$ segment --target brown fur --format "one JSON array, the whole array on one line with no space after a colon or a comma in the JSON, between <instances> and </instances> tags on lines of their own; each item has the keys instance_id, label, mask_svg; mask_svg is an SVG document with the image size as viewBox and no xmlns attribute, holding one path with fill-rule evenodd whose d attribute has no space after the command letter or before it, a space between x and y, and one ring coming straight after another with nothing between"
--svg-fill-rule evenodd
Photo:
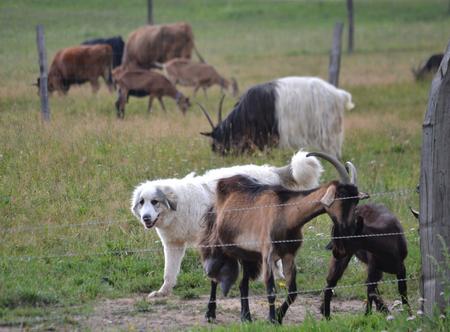
<instances>
[{"instance_id":1,"label":"brown fur","mask_svg":"<svg viewBox=\"0 0 450 332\"><path fill-rule=\"evenodd\" d=\"M154 62L158 62L163 63L171 59L179 57L190 59L194 43L194 39L191 26L188 23L182 22L177 23L161 25L146 25L134 31L129 35L125 48L122 64L127 67L132 68L143 68L148 69L152 68Z\"/></svg>"},{"instance_id":2,"label":"brown fur","mask_svg":"<svg viewBox=\"0 0 450 332\"><path fill-rule=\"evenodd\" d=\"M118 117L123 118L125 105L128 100L129 95L139 96L137 97L149 96L148 112L150 112L153 100L156 97L165 111L165 107L161 97L165 96L175 99L183 115L190 106L189 99L176 89L176 88L165 76L155 71L151 70L134 69L130 70L126 69L122 66L118 66L113 72L113 78L119 89L119 97L116 103Z\"/></svg>"},{"instance_id":3,"label":"brown fur","mask_svg":"<svg viewBox=\"0 0 450 332\"><path fill-rule=\"evenodd\" d=\"M168 78L175 84L194 87L194 97L200 87L203 89L206 96L206 90L213 85L219 85L223 91L223 89L228 90L232 87L232 93L235 97L238 93L237 83L232 79L232 83L219 74L213 66L205 63L197 63L184 58L176 58L164 63L163 68Z\"/></svg>"},{"instance_id":4,"label":"brown fur","mask_svg":"<svg viewBox=\"0 0 450 332\"><path fill-rule=\"evenodd\" d=\"M217 215L215 225L208 224L201 243L219 247L207 247L203 249L202 256L204 260L209 259L208 255L216 260L220 260L220 255L237 259L241 262L245 270L247 262L262 262L262 271L268 294L270 309L269 316L271 321L281 322L289 306L296 299L295 264L294 260L297 251L301 245L302 234L301 229L308 222L320 214L327 213L335 225L339 225L343 230L350 231L354 228L353 213L358 201L358 190L355 186L334 181L309 191L293 191L280 186L272 186L262 185L245 176L240 175L220 180L217 185L215 210ZM283 268L286 278L289 294L286 300L278 310L275 317L274 301L273 264L278 259L282 260ZM241 305L248 307L241 314L241 319L249 319L248 303ZM207 312L207 318L215 316L215 309ZM219 246L235 242L234 246ZM212 262L207 262L209 266L213 266Z\"/></svg>"},{"instance_id":5,"label":"brown fur","mask_svg":"<svg viewBox=\"0 0 450 332\"><path fill-rule=\"evenodd\" d=\"M61 93L66 94L72 84L80 84L86 82L91 84L93 92L96 92L99 88L98 78L102 76L111 92L112 90L111 70L112 62L112 48L108 45L82 45L63 49L57 52L51 64L48 76L48 92L57 91Z\"/></svg>"}]
</instances>

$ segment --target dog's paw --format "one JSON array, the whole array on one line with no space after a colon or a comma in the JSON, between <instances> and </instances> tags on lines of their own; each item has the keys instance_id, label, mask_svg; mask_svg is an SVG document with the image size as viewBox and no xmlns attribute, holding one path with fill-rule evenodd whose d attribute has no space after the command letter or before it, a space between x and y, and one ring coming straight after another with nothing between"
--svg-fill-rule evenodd
<instances>
[{"instance_id":1,"label":"dog's paw","mask_svg":"<svg viewBox=\"0 0 450 332\"><path fill-rule=\"evenodd\" d=\"M160 290L158 291L154 291L150 293L147 297L147 299L152 299L157 298L164 297L168 295L169 295L169 293L165 291L160 291Z\"/></svg>"}]
</instances>

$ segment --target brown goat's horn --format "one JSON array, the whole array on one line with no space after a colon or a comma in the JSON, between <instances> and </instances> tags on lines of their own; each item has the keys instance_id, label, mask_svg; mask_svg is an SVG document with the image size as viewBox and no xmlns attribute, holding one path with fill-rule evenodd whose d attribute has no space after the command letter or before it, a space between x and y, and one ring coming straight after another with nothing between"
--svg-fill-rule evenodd
<instances>
[{"instance_id":1,"label":"brown goat's horn","mask_svg":"<svg viewBox=\"0 0 450 332\"><path fill-rule=\"evenodd\" d=\"M219 125L222 121L222 109L223 103L225 96L225 94L223 94L220 100L218 108L218 123Z\"/></svg>"},{"instance_id":2,"label":"brown goat's horn","mask_svg":"<svg viewBox=\"0 0 450 332\"><path fill-rule=\"evenodd\" d=\"M348 173L350 176L351 183L357 186L357 174L356 167L349 161L347 161L345 165L346 165L346 169Z\"/></svg>"},{"instance_id":3,"label":"brown goat's horn","mask_svg":"<svg viewBox=\"0 0 450 332\"><path fill-rule=\"evenodd\" d=\"M211 119L211 118L206 110L203 106L202 104L198 103L197 103L199 107L200 107L207 119L213 130L214 130L215 127Z\"/></svg>"},{"instance_id":4,"label":"brown goat's horn","mask_svg":"<svg viewBox=\"0 0 450 332\"><path fill-rule=\"evenodd\" d=\"M342 182L346 184L350 184L351 180L347 171L342 163L341 163L335 158L327 154L320 152L311 152L307 154L307 157L312 156L320 157L321 158L329 162L335 167L339 174Z\"/></svg>"}]
</instances>

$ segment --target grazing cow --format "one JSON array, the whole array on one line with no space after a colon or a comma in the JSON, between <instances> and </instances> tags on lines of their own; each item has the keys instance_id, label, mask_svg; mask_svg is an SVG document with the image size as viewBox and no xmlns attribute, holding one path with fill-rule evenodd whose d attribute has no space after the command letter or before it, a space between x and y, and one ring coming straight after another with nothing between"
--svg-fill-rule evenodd
<instances>
[{"instance_id":1,"label":"grazing cow","mask_svg":"<svg viewBox=\"0 0 450 332\"><path fill-rule=\"evenodd\" d=\"M113 78L119 89L118 99L116 102L117 117L124 118L124 108L129 96L142 97L149 96L148 112L150 112L153 100L156 97L164 111L167 111L161 97L166 96L173 98L184 115L190 104L189 99L185 97L182 93L178 91L174 85L163 75L153 70L133 69L129 70L124 68L122 65L113 70Z\"/></svg>"},{"instance_id":2,"label":"grazing cow","mask_svg":"<svg viewBox=\"0 0 450 332\"><path fill-rule=\"evenodd\" d=\"M211 132L201 134L212 138L212 150L224 154L232 151L240 153L257 148L261 150L269 146L275 146L298 149L305 147L319 149L340 158L343 139L343 111L354 108L350 93L337 88L321 79L313 77L286 77L252 87L242 95L232 111L225 120L221 121L221 107L219 107L219 123L215 127L206 110L202 108L212 128Z\"/></svg>"},{"instance_id":3,"label":"grazing cow","mask_svg":"<svg viewBox=\"0 0 450 332\"><path fill-rule=\"evenodd\" d=\"M190 86L194 87L194 97L199 88L202 88L206 97L206 89L216 84L221 87L221 91L231 89L232 94L235 98L238 94L238 86L235 79L231 77L231 82L220 75L213 66L205 63L197 63L184 58L174 58L163 64L155 63L156 66L163 70L166 75L174 84L178 84L184 86Z\"/></svg>"},{"instance_id":4,"label":"grazing cow","mask_svg":"<svg viewBox=\"0 0 450 332\"><path fill-rule=\"evenodd\" d=\"M81 84L88 82L91 84L93 92L97 92L99 88L98 78L102 76L111 92L113 87L111 75L112 55L112 48L108 45L83 45L63 49L57 52L51 64L48 76L48 89L49 93L56 91L66 95L72 84ZM39 89L40 81L39 77L36 84Z\"/></svg>"},{"instance_id":5,"label":"grazing cow","mask_svg":"<svg viewBox=\"0 0 450 332\"><path fill-rule=\"evenodd\" d=\"M195 50L194 39L191 26L188 23L180 22L178 23L162 25L147 25L136 30L129 35L124 52L123 61L123 65L130 68L138 68L147 69L154 68L154 62L163 63L171 59L180 57L190 59L193 47ZM203 60L195 49L201 61Z\"/></svg>"},{"instance_id":6,"label":"grazing cow","mask_svg":"<svg viewBox=\"0 0 450 332\"><path fill-rule=\"evenodd\" d=\"M115 68L121 65L123 55L124 47L125 44L121 36L114 36L116 37L106 38L91 39L83 42L82 45L92 45L103 44L110 45L112 49L113 55L112 68Z\"/></svg>"},{"instance_id":7,"label":"grazing cow","mask_svg":"<svg viewBox=\"0 0 450 332\"><path fill-rule=\"evenodd\" d=\"M416 80L421 80L430 75L434 75L437 71L438 70L443 58L444 54L440 53L438 54L434 54L430 56L427 60L418 67L416 68L412 68L412 71L414 76Z\"/></svg>"}]
</instances>

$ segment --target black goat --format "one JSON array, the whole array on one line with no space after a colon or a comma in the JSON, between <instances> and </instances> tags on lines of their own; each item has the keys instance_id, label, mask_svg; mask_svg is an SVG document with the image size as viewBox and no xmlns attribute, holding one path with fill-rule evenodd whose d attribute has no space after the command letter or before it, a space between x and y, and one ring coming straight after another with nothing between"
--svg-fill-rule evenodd
<instances>
[{"instance_id":1,"label":"black goat","mask_svg":"<svg viewBox=\"0 0 450 332\"><path fill-rule=\"evenodd\" d=\"M330 304L333 290L345 271L351 258L355 255L361 261L366 264L368 273L367 281L367 301L366 314L370 313L372 308L372 302L375 302L378 311L389 312L378 291L377 283L382 279L383 272L395 274L398 280L398 288L403 304L409 307L407 296L406 269L404 263L407 253L407 243L400 221L382 204L365 204L357 207L355 211L356 227L355 237L339 239L342 235L336 227L333 228L333 236L338 238L332 240L326 249L333 249L333 256L331 260L327 280L327 286L324 290L324 296L321 311L326 318L330 318Z\"/></svg>"}]
</instances>

